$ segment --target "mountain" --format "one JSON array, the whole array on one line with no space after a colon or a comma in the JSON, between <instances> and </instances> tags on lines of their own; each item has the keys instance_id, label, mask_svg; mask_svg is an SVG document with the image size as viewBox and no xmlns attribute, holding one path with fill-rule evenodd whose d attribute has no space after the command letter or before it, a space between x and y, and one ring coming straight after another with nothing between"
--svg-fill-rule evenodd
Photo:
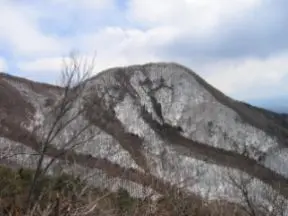
<instances>
[{"instance_id":1,"label":"mountain","mask_svg":"<svg viewBox=\"0 0 288 216\"><path fill-rule=\"evenodd\" d=\"M57 133L48 143L43 163L48 164L50 159L55 158L55 162L48 170L50 174L61 171L78 175L93 185L115 190L122 186L133 196L140 197L153 193L160 195L174 188L210 199L218 199L241 203L241 191L235 189L236 182L244 178L250 180L246 185L255 198L255 202L270 207L271 201L262 193L278 194L286 200L288 193L287 185L288 181L288 117L231 99L210 85L190 69L174 63L151 63L149 64L115 68L104 71L69 90L56 86L35 82L6 74L0 74L0 133L1 163L13 167L21 167L36 168L39 157L36 153L42 151L43 138L54 128ZM74 103L67 103L59 112L55 112L63 101L63 95ZM62 111L64 115L58 126L53 125ZM68 145L74 147L63 152ZM231 184L231 175L235 184ZM91 126L85 131L86 125Z\"/></svg>"}]
</instances>

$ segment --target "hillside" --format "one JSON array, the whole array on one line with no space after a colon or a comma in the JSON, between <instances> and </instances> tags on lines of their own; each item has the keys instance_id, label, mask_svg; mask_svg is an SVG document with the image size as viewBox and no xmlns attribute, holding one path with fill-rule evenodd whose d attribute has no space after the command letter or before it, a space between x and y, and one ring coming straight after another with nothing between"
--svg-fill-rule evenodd
<instances>
[{"instance_id":1,"label":"hillside","mask_svg":"<svg viewBox=\"0 0 288 216\"><path fill-rule=\"evenodd\" d=\"M42 166L49 164L49 160L55 158L55 163L48 169L50 175L62 171L79 176L95 187L106 188L113 191L124 188L134 197L145 197L153 194L157 197L175 189L185 193L213 200L225 200L243 205L242 191L237 189L236 184L246 178L246 189L252 194L255 205L264 205L268 210L274 205L266 193L282 197L285 204L288 197L288 163L286 155L288 155L288 122L285 116L262 109L231 99L210 85L190 69L174 63L153 63L149 64L115 68L104 71L69 90L69 94L65 93L67 89L46 84L39 83L5 74L0 74L0 133L1 163L13 167L36 168L39 157L36 153L42 151L41 145L53 127L63 127L49 140ZM56 111L66 97L72 100L57 126L54 125L58 117ZM70 148L63 153L63 148Z\"/></svg>"}]
</instances>

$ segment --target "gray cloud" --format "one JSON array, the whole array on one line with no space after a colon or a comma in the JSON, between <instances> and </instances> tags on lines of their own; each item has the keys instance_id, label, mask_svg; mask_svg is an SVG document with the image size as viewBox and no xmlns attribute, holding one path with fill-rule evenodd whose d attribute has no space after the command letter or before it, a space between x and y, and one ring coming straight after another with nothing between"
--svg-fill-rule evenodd
<instances>
[{"instance_id":1,"label":"gray cloud","mask_svg":"<svg viewBox=\"0 0 288 216\"><path fill-rule=\"evenodd\" d=\"M211 58L214 60L224 58L258 57L265 57L288 49L288 15L287 11L288 5L288 1L284 0L266 0L262 5L239 19L235 20L226 20L213 34L200 38L185 36L178 38L172 43L160 50L160 54L169 57L181 56L183 58L203 58L207 59Z\"/></svg>"}]
</instances>

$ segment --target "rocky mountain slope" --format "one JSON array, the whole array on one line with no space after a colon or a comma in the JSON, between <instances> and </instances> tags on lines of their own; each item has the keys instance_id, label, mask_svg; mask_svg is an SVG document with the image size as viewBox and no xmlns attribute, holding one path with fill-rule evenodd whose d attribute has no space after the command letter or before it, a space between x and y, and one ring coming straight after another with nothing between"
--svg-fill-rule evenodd
<instances>
[{"instance_id":1,"label":"rocky mountain slope","mask_svg":"<svg viewBox=\"0 0 288 216\"><path fill-rule=\"evenodd\" d=\"M172 63L155 63L110 69L93 77L71 90L68 96L63 88L46 84L42 84L5 74L0 74L0 133L1 163L14 166L36 167L43 140L53 127L54 120L58 118L54 111L63 100L63 95L73 98L71 105L59 123L63 128L48 142L49 148L45 151L44 164L49 164L51 159L55 161L49 169L49 173L62 172L73 173L95 185L115 190L123 186L134 196L145 196L152 193L162 194L174 188L212 199L226 199L230 201L241 202L241 197L231 178L237 181L250 179L246 186L255 197L255 202L272 205L265 194L278 194L286 200L288 193L287 185L288 181L288 121L281 115L231 99L211 86L191 70L180 65ZM68 149L64 153L63 148Z\"/></svg>"}]
</instances>

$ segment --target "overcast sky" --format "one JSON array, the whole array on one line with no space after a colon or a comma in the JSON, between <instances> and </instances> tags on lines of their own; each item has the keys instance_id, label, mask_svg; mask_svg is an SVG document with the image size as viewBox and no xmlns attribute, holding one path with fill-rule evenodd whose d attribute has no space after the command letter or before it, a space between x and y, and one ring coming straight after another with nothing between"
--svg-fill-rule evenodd
<instances>
[{"instance_id":1,"label":"overcast sky","mask_svg":"<svg viewBox=\"0 0 288 216\"><path fill-rule=\"evenodd\" d=\"M243 100L250 100L274 97L281 97L288 94L288 0L282 0L40 0L0 0L0 69L12 74L21 76L40 81L53 82L57 77L63 56L75 49L88 56L96 52L96 70L99 71L108 67L148 62L167 61L177 62L189 67L223 92L235 98Z\"/></svg>"}]
</instances>

